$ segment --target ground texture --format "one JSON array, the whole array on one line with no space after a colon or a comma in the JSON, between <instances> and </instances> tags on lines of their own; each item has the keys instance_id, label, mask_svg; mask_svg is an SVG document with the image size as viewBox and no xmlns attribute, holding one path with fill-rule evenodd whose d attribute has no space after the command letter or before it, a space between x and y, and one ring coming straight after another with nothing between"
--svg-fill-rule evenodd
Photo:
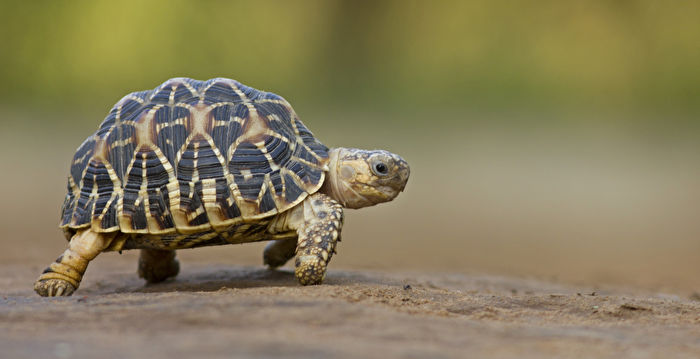
<instances>
[{"instance_id":1,"label":"ground texture","mask_svg":"<svg viewBox=\"0 0 700 359\"><path fill-rule=\"evenodd\" d=\"M445 358L474 357L501 358L618 358L700 358L700 299L627 290L580 288L528 279L482 275L389 273L331 270L325 285L306 287L298 286L291 270L272 271L253 266L237 267L196 263L187 264L178 278L158 285L145 286L126 260L112 260L92 268L82 287L72 297L49 299L36 296L30 288L36 274L20 266L1 266L3 295L0 299L0 358L120 358L124 357L167 358L213 357L346 358Z\"/></svg>"}]
</instances>

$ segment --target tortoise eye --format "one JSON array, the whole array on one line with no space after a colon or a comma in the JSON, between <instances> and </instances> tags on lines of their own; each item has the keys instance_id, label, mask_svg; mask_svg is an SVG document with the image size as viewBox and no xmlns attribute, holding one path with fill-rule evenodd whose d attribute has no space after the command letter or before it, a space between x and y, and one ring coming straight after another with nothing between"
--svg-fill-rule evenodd
<instances>
[{"instance_id":1,"label":"tortoise eye","mask_svg":"<svg viewBox=\"0 0 700 359\"><path fill-rule=\"evenodd\" d=\"M376 175L381 176L386 175L388 172L388 168L385 164L381 162L376 162L373 167L373 171Z\"/></svg>"}]
</instances>

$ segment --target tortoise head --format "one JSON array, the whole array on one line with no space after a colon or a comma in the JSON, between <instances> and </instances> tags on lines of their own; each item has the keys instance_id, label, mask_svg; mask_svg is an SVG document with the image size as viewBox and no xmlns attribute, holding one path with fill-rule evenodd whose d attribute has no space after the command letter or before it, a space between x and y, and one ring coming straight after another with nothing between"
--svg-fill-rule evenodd
<instances>
[{"instance_id":1,"label":"tortoise head","mask_svg":"<svg viewBox=\"0 0 700 359\"><path fill-rule=\"evenodd\" d=\"M335 148L330 151L330 159L328 177L324 186L324 192L348 208L361 208L392 200L403 190L409 177L410 171L407 162L397 155L383 150L364 150L349 148Z\"/></svg>"}]
</instances>

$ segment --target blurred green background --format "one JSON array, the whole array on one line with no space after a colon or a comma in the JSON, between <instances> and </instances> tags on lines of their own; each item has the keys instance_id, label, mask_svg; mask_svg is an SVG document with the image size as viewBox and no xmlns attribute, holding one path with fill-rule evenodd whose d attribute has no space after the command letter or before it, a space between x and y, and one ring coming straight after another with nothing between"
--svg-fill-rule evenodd
<instances>
[{"instance_id":1,"label":"blurred green background","mask_svg":"<svg viewBox=\"0 0 700 359\"><path fill-rule=\"evenodd\" d=\"M700 2L620 1L264 1L3 1L0 6L0 103L3 202L0 206L0 225L5 229L3 262L32 265L26 270L40 270L66 246L56 227L69 161L78 144L95 130L112 105L128 92L153 88L170 77L184 76L202 79L223 76L282 95L291 102L307 126L328 145L380 147L402 154L412 165L412 178L405 193L392 203L348 214L344 240L331 268L474 271L553 278L582 283L611 283L687 291L700 289L700 187L699 182ZM261 245L182 252L183 259L259 265ZM134 260L136 254L127 254L105 260Z\"/></svg>"},{"instance_id":2,"label":"blurred green background","mask_svg":"<svg viewBox=\"0 0 700 359\"><path fill-rule=\"evenodd\" d=\"M497 109L516 107L538 108L599 107L630 110L699 111L700 57L700 4L691 1L668 4L656 1L597 1L575 2L549 1L276 1L254 2L218 1L118 1L3 1L0 9L2 28L0 73L4 86L0 89L3 103L103 111L123 92L147 88L177 74L201 79L225 75L288 95L296 102L371 108L425 109L435 107Z\"/></svg>"}]
</instances>

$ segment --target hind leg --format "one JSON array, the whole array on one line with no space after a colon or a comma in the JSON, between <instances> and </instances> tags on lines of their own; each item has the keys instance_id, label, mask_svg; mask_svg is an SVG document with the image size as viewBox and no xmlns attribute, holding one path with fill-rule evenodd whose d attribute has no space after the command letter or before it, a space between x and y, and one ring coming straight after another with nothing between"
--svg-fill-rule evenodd
<instances>
[{"instance_id":1,"label":"hind leg","mask_svg":"<svg viewBox=\"0 0 700 359\"><path fill-rule=\"evenodd\" d=\"M95 258L98 254L108 247L116 233L96 233L89 229L76 233L70 240L69 247L56 261L46 268L34 285L34 289L40 296L69 296L78 288L89 262Z\"/></svg>"},{"instance_id":2,"label":"hind leg","mask_svg":"<svg viewBox=\"0 0 700 359\"><path fill-rule=\"evenodd\" d=\"M281 266L295 256L297 244L297 238L291 238L289 239L283 239L272 241L266 246L263 254L264 264L269 266L271 268L276 268Z\"/></svg>"},{"instance_id":3,"label":"hind leg","mask_svg":"<svg viewBox=\"0 0 700 359\"><path fill-rule=\"evenodd\" d=\"M168 278L176 276L179 272L179 263L176 258L175 260L176 252L173 250L147 249L142 249L140 253L138 268L139 277L143 278L149 283L156 283L164 281Z\"/></svg>"}]
</instances>

